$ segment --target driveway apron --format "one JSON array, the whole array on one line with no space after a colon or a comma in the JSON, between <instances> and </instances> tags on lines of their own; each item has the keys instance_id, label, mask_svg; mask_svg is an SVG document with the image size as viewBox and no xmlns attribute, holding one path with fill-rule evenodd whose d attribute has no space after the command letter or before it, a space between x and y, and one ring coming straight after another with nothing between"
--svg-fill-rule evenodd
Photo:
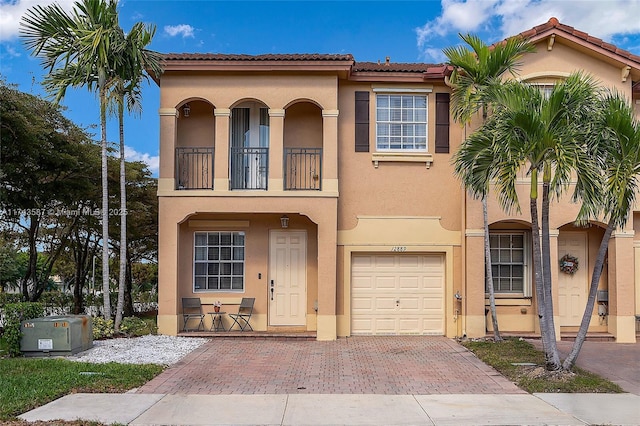
<instances>
[{"instance_id":1,"label":"driveway apron","mask_svg":"<svg viewBox=\"0 0 640 426\"><path fill-rule=\"evenodd\" d=\"M344 394L424 395L435 394L520 394L525 393L454 340L438 336L359 336L329 341L308 341L253 338L214 338L140 388L137 393L168 394Z\"/></svg>"}]
</instances>

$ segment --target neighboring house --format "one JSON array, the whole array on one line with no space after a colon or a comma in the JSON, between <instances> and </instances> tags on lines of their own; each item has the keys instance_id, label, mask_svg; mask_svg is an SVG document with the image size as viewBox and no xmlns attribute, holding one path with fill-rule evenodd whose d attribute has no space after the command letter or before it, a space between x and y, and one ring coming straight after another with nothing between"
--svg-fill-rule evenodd
<instances>
[{"instance_id":1,"label":"neighboring house","mask_svg":"<svg viewBox=\"0 0 640 426\"><path fill-rule=\"evenodd\" d=\"M484 287L482 212L479 202L469 198L453 174L452 155L471 129L453 122L449 114L450 89L444 82L450 71L445 65L356 62L351 55L289 54L279 55L165 54L165 73L156 79L160 87L159 270L159 331L174 335L182 330L181 297L200 297L203 303L222 302L224 311L234 313L242 297L256 298L251 324L256 331L316 331L319 341L357 334L425 334L478 337L486 335L488 302ZM523 34L536 44L537 52L526 56L519 77L546 87L580 69L594 74L605 86L614 87L632 98L640 115L640 58L552 20ZM539 332L532 281L529 215L508 216L490 199L489 207L500 325L503 332L532 333ZM640 254L639 209L626 228L614 234L600 288L609 292L607 301L598 302L608 315L600 319L596 306L590 332L609 332L619 342L635 342L635 317L640 310ZM566 199L552 209L552 260L571 253L581 261L579 270L572 276L553 270L557 333L576 331L586 299L588 281L604 225L596 222L587 230L572 226L578 208ZM523 179L521 202L527 203L526 183Z\"/></svg>"}]
</instances>

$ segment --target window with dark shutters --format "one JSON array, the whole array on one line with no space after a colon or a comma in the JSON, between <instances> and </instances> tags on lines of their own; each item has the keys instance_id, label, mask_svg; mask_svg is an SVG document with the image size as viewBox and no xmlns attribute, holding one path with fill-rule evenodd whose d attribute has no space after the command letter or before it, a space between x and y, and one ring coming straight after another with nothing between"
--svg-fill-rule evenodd
<instances>
[{"instance_id":1,"label":"window with dark shutters","mask_svg":"<svg viewBox=\"0 0 640 426\"><path fill-rule=\"evenodd\" d=\"M449 109L450 101L450 93L436 93L436 124L435 147L435 153L449 153L449 125L450 113Z\"/></svg>"},{"instance_id":2,"label":"window with dark shutters","mask_svg":"<svg viewBox=\"0 0 640 426\"><path fill-rule=\"evenodd\" d=\"M370 94L366 91L355 91L355 152L369 152L369 127L370 129L369 120L369 102Z\"/></svg>"}]
</instances>

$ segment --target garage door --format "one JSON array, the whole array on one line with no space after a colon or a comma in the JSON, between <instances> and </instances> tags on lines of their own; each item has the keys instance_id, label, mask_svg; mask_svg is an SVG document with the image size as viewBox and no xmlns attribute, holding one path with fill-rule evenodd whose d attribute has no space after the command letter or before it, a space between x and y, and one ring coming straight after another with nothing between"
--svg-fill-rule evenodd
<instances>
[{"instance_id":1,"label":"garage door","mask_svg":"<svg viewBox=\"0 0 640 426\"><path fill-rule=\"evenodd\" d=\"M351 289L352 293L351 314L352 334L429 334L444 335L445 316L444 311L444 255L404 254L359 254L352 257L352 272Z\"/></svg>"}]
</instances>

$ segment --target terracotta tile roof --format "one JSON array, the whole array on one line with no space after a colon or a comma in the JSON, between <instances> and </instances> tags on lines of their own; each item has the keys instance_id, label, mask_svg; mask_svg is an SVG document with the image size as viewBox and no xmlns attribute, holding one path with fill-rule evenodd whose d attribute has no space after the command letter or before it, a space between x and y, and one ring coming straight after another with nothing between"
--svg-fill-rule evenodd
<instances>
[{"instance_id":1,"label":"terracotta tile roof","mask_svg":"<svg viewBox=\"0 0 640 426\"><path fill-rule=\"evenodd\" d=\"M585 32L577 30L573 27L560 23L557 18L553 17L545 23L532 28L519 34L522 38L535 38L538 36L542 37L546 33L554 29L575 37L595 46L603 49L613 54L617 55L635 62L640 63L640 56L634 54L628 51L619 48L596 37L591 36Z\"/></svg>"},{"instance_id":2,"label":"terracotta tile roof","mask_svg":"<svg viewBox=\"0 0 640 426\"><path fill-rule=\"evenodd\" d=\"M421 73L426 72L430 69L436 67L440 68L444 66L443 64L409 63L400 63L386 62L382 63L370 62L356 62L353 67L353 72L396 72Z\"/></svg>"},{"instance_id":3,"label":"terracotta tile roof","mask_svg":"<svg viewBox=\"0 0 640 426\"><path fill-rule=\"evenodd\" d=\"M169 53L161 55L165 61L180 60L199 61L197 60L208 61L299 61L354 61L352 54L267 54L257 55L235 54L198 53Z\"/></svg>"}]
</instances>

